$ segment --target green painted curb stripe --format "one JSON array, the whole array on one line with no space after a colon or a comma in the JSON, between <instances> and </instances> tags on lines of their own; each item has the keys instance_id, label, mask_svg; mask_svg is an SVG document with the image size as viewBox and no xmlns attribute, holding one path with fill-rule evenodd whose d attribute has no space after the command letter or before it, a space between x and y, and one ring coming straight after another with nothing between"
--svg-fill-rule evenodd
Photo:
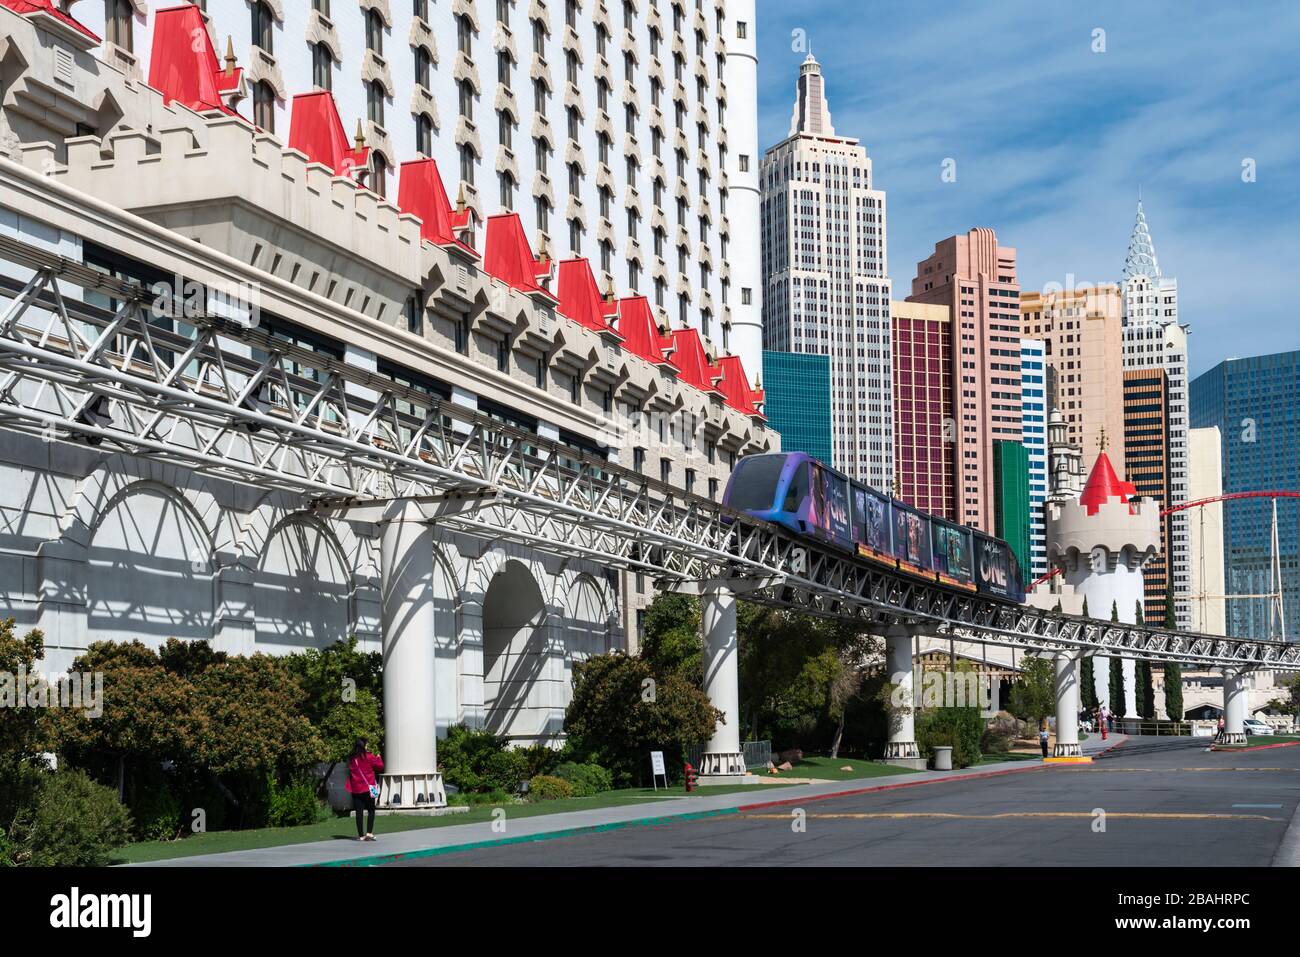
<instances>
[{"instance_id":1,"label":"green painted curb stripe","mask_svg":"<svg viewBox=\"0 0 1300 957\"><path fill-rule=\"evenodd\" d=\"M614 831L633 827L656 826L670 823L734 815L740 813L740 807L720 809L638 819L577 827L529 835L485 840L398 853L311 864L295 865L299 867L359 867L393 863L491 847L538 842L595 833Z\"/></svg>"}]
</instances>

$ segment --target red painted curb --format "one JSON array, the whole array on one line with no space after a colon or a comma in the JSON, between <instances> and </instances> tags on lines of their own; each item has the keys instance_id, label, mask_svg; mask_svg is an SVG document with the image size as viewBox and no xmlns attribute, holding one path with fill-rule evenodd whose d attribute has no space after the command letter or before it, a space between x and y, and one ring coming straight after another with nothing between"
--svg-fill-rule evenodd
<instances>
[{"instance_id":1,"label":"red painted curb","mask_svg":"<svg viewBox=\"0 0 1300 957\"><path fill-rule=\"evenodd\" d=\"M792 798L737 806L737 812L753 811L767 808L801 804L809 802L933 784L986 778L1043 769L1045 765L1024 762L1028 765L1022 768L1012 768L995 771L979 772L945 778L937 778L920 781L899 782L852 789L802 798Z\"/></svg>"},{"instance_id":2,"label":"red painted curb","mask_svg":"<svg viewBox=\"0 0 1300 957\"><path fill-rule=\"evenodd\" d=\"M1236 753L1272 749L1300 746L1300 741L1284 742L1262 745L1231 747L1233 746L1225 746L1211 745L1211 750Z\"/></svg>"}]
</instances>

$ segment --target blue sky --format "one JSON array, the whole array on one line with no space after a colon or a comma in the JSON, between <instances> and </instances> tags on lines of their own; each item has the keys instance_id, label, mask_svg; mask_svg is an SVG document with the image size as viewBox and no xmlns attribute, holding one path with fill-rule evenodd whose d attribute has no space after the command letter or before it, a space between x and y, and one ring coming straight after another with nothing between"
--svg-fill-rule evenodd
<instances>
[{"instance_id":1,"label":"blue sky","mask_svg":"<svg viewBox=\"0 0 1300 957\"><path fill-rule=\"evenodd\" d=\"M875 184L888 194L889 265L897 299L907 295L915 265L942 238L978 225L995 228L1002 244L1017 248L1022 289L1040 288L1048 283L1115 281L1121 271L1140 187L1162 271L1179 279L1181 320L1191 325L1191 371L1195 376L1224 358L1300 349L1300 70L1300 4L1290 0L1244 4L1150 0L1080 4L1034 0L816 0L794 3L758 0L760 151L787 136L799 63L804 55L791 31L803 30L825 73L835 132L859 138L872 159ZM956 160L956 182L941 181L944 159ZM1255 161L1256 182L1242 182L1242 162ZM1105 52L1092 52L1096 29L1104 30Z\"/></svg>"}]
</instances>

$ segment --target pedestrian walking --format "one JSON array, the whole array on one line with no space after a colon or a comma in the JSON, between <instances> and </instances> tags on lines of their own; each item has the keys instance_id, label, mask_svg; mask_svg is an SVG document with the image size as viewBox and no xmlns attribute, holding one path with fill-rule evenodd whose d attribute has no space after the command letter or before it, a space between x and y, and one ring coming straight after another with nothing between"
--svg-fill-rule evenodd
<instances>
[{"instance_id":1,"label":"pedestrian walking","mask_svg":"<svg viewBox=\"0 0 1300 957\"><path fill-rule=\"evenodd\" d=\"M356 741L348 763L348 774L346 789L351 795L356 819L357 841L372 841L376 839L373 832L377 798L379 793L377 774L383 770L384 765L381 757L368 751L368 742L361 737Z\"/></svg>"}]
</instances>

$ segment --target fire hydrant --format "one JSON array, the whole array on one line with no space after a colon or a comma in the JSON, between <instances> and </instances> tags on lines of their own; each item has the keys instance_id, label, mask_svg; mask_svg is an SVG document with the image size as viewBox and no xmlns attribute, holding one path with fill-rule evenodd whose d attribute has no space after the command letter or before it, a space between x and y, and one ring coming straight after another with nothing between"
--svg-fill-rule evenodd
<instances>
[{"instance_id":1,"label":"fire hydrant","mask_svg":"<svg viewBox=\"0 0 1300 957\"><path fill-rule=\"evenodd\" d=\"M688 792L694 791L697 786L697 770L688 762L684 765L685 785L685 790Z\"/></svg>"}]
</instances>

